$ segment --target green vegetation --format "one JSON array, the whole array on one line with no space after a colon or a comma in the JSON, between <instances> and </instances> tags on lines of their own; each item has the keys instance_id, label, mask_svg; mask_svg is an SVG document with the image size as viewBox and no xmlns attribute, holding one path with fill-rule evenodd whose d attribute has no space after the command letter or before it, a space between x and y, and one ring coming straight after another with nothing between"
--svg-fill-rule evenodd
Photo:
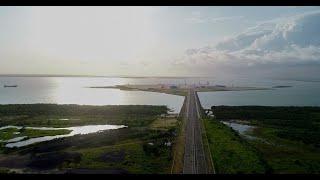
<instances>
[{"instance_id":1,"label":"green vegetation","mask_svg":"<svg viewBox=\"0 0 320 180\"><path fill-rule=\"evenodd\" d=\"M120 170L132 173L169 173L169 165L171 161L170 148L165 147L160 138L159 141L152 144L154 145L150 145L145 141L137 140L133 140L129 142L123 142L110 146L105 146L94 148L81 149L75 151L81 153L81 161L78 163L64 164L64 168L81 169L107 169Z\"/></svg>"},{"instance_id":2,"label":"green vegetation","mask_svg":"<svg viewBox=\"0 0 320 180\"><path fill-rule=\"evenodd\" d=\"M127 128L105 131L83 135L78 135L30 145L18 148L6 148L0 155L0 169L18 169L25 172L32 170L33 172L45 170L47 172L56 171L70 173L89 172L110 173L170 173L170 169L172 164L172 143L174 142L178 121L172 117L159 117L163 114L167 114L167 107L163 106L89 106L67 105L37 104L32 105L6 105L0 106L0 110L1 126L12 125L62 127L76 126L94 124L108 124L127 125ZM32 135L39 135L39 132L34 132L29 129L24 129L24 133L32 137ZM15 131L10 128L3 136L9 136ZM40 131L46 135L50 135L51 131ZM22 131L18 136L22 136Z\"/></svg>"},{"instance_id":3,"label":"green vegetation","mask_svg":"<svg viewBox=\"0 0 320 180\"><path fill-rule=\"evenodd\" d=\"M0 168L0 174L9 173L10 173L10 169L6 168Z\"/></svg>"},{"instance_id":4,"label":"green vegetation","mask_svg":"<svg viewBox=\"0 0 320 180\"><path fill-rule=\"evenodd\" d=\"M31 157L27 159L26 168L31 168L34 170L48 170L57 168L62 172L66 171L67 172L76 173L80 170L84 170L88 172L95 170L102 170L103 172L118 173L170 173L171 161L172 161L171 150L171 146L166 146L165 142L172 142L174 137L170 131L158 131L143 129L128 128L85 135L79 135L63 139L57 139L55 140L32 145L26 147L14 149L9 154L19 153L20 155L31 154Z\"/></svg>"},{"instance_id":5,"label":"green vegetation","mask_svg":"<svg viewBox=\"0 0 320 180\"><path fill-rule=\"evenodd\" d=\"M320 173L320 149L316 148L311 145L306 144L300 141L295 141L277 137L278 129L275 128L259 127L249 134L257 137L263 140L251 140L250 143L254 145L263 155L264 158L272 168L275 173Z\"/></svg>"},{"instance_id":6,"label":"green vegetation","mask_svg":"<svg viewBox=\"0 0 320 180\"><path fill-rule=\"evenodd\" d=\"M204 151L206 155L206 159L208 167L208 172L211 173L216 173L216 171L213 161L212 154L209 141L208 138L206 130L204 123L204 118L199 119L201 120L201 124L202 134L203 145ZM203 117L204 117L204 115L200 116Z\"/></svg>"},{"instance_id":7,"label":"green vegetation","mask_svg":"<svg viewBox=\"0 0 320 180\"><path fill-rule=\"evenodd\" d=\"M32 138L46 136L50 136L59 135L68 134L72 131L70 130L65 129L51 130L40 130L23 128L19 130L20 129L12 128L6 128L8 129L4 129L0 130L0 139L3 140L7 140L18 137L27 136L28 138ZM18 134L14 134L18 132L20 133Z\"/></svg>"},{"instance_id":8,"label":"green vegetation","mask_svg":"<svg viewBox=\"0 0 320 180\"><path fill-rule=\"evenodd\" d=\"M230 174L239 173L243 174L252 173L264 173L268 171L267 165L263 161L259 155L259 153L245 141L234 131L230 128L214 119L205 118L207 119L203 119L204 125L206 129L207 136L216 172L220 174Z\"/></svg>"},{"instance_id":9,"label":"green vegetation","mask_svg":"<svg viewBox=\"0 0 320 180\"><path fill-rule=\"evenodd\" d=\"M172 128L176 127L177 123L177 118L173 117L166 117L162 118L159 118L154 121L150 126L151 129L158 130L168 130Z\"/></svg>"},{"instance_id":10,"label":"green vegetation","mask_svg":"<svg viewBox=\"0 0 320 180\"><path fill-rule=\"evenodd\" d=\"M274 107L252 106L213 106L212 109L217 119L222 120L228 120L232 119L245 120L250 125L254 125L256 128L252 131L246 134L257 137L257 139L247 139L247 141L257 149L261 153L263 158L268 164L272 168L272 172L277 173L320 173L320 107Z\"/></svg>"},{"instance_id":11,"label":"green vegetation","mask_svg":"<svg viewBox=\"0 0 320 180\"><path fill-rule=\"evenodd\" d=\"M119 106L98 106L76 105L67 105L45 104L22 104L20 105L0 105L0 126L13 125L19 126L52 127L65 127L86 125L105 124L109 124L120 125L124 124L131 127L136 127L147 126L155 120L157 115L166 114L168 110L166 106L155 106L139 105L125 106L127 105ZM68 120L60 120L62 119L70 119Z\"/></svg>"},{"instance_id":12,"label":"green vegetation","mask_svg":"<svg viewBox=\"0 0 320 180\"><path fill-rule=\"evenodd\" d=\"M4 129L0 130L0 140L2 141L0 144L0 153L4 151L5 149L5 141L15 138L20 137L25 137L24 139L34 138L38 137L49 136L59 135L68 134L72 131L70 130L65 129L53 130L40 130L24 128L20 129L14 128L6 128L8 129Z\"/></svg>"},{"instance_id":13,"label":"green vegetation","mask_svg":"<svg viewBox=\"0 0 320 180\"><path fill-rule=\"evenodd\" d=\"M289 139L303 142L307 144L313 144L316 146L320 147L320 107L275 107L253 106L240 106L236 107L230 106L213 106L212 109L215 115L219 120L232 119L240 119L249 120L252 124L260 126L269 127L278 129L277 136L285 139Z\"/></svg>"}]
</instances>

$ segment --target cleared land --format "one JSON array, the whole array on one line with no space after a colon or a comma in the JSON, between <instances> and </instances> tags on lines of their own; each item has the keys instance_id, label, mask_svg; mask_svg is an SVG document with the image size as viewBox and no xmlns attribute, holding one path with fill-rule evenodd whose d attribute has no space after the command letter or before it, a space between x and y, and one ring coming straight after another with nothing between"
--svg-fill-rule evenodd
<instances>
[{"instance_id":1,"label":"cleared land","mask_svg":"<svg viewBox=\"0 0 320 180\"><path fill-rule=\"evenodd\" d=\"M178 121L176 117L161 117L157 119L150 125L151 130L152 129L157 130L170 130L168 129L173 128L177 126L177 121Z\"/></svg>"},{"instance_id":2,"label":"cleared land","mask_svg":"<svg viewBox=\"0 0 320 180\"><path fill-rule=\"evenodd\" d=\"M172 117L163 116L167 113L167 107L163 106L89 106L67 105L37 104L32 105L6 105L0 106L0 110L1 126L11 125L15 125L55 127L65 127L95 124L104 124L127 125L128 128L106 131L84 135L80 135L34 144L19 148L2 148L0 155L0 172L6 173L10 172L25 173L135 173L170 173L172 164L172 146L174 142L177 129L176 124L180 123ZM35 132L38 136L40 132Z\"/></svg>"}]
</instances>

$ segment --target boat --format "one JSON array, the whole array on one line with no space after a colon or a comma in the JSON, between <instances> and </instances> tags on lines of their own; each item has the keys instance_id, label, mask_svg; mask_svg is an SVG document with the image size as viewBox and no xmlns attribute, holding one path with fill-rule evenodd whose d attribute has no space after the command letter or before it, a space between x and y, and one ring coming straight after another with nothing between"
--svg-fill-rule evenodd
<instances>
[{"instance_id":1,"label":"boat","mask_svg":"<svg viewBox=\"0 0 320 180\"><path fill-rule=\"evenodd\" d=\"M11 87L17 87L17 85L4 85L4 88Z\"/></svg>"},{"instance_id":2,"label":"boat","mask_svg":"<svg viewBox=\"0 0 320 180\"><path fill-rule=\"evenodd\" d=\"M293 86L282 85L278 85L280 86L274 86L271 88L288 88Z\"/></svg>"}]
</instances>

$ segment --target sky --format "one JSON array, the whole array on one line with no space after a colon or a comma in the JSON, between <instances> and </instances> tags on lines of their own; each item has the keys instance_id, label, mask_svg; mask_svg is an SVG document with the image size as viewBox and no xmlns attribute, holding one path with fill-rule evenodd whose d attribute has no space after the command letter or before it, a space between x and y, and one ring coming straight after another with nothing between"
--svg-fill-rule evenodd
<instances>
[{"instance_id":1,"label":"sky","mask_svg":"<svg viewBox=\"0 0 320 180\"><path fill-rule=\"evenodd\" d=\"M0 7L0 74L45 74L123 76L253 76L286 77L315 77L320 76L320 7L202 7L154 7L150 6L142 7L115 7L51 7L28 7Z\"/></svg>"}]
</instances>

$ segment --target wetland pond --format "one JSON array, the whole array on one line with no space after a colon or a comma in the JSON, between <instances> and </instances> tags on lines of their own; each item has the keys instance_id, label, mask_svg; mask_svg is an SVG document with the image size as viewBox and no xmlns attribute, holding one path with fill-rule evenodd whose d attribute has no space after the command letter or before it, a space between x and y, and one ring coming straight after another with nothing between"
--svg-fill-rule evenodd
<instances>
[{"instance_id":1,"label":"wetland pond","mask_svg":"<svg viewBox=\"0 0 320 180\"><path fill-rule=\"evenodd\" d=\"M55 139L73 136L75 135L86 134L94 133L107 130L111 130L116 129L125 128L128 126L120 125L89 125L85 126L80 126L61 128L40 127L25 127L26 129L43 130L61 130L63 129L72 131L68 134L59 135L51 136L47 136L32 138L24 140L24 139L28 137L25 136L23 137L18 137L5 141L8 143L4 146L8 148L9 148L26 146L32 144L40 142L49 141ZM24 127L18 126L3 126L5 127L0 127L0 130L11 128L21 129Z\"/></svg>"},{"instance_id":2,"label":"wetland pond","mask_svg":"<svg viewBox=\"0 0 320 180\"><path fill-rule=\"evenodd\" d=\"M256 127L244 124L237 123L231 120L232 121L220 121L224 124L230 127L241 135L245 137L245 138L252 139L252 140L257 138L256 137L248 135L248 134L245 133L249 131L250 131Z\"/></svg>"}]
</instances>

